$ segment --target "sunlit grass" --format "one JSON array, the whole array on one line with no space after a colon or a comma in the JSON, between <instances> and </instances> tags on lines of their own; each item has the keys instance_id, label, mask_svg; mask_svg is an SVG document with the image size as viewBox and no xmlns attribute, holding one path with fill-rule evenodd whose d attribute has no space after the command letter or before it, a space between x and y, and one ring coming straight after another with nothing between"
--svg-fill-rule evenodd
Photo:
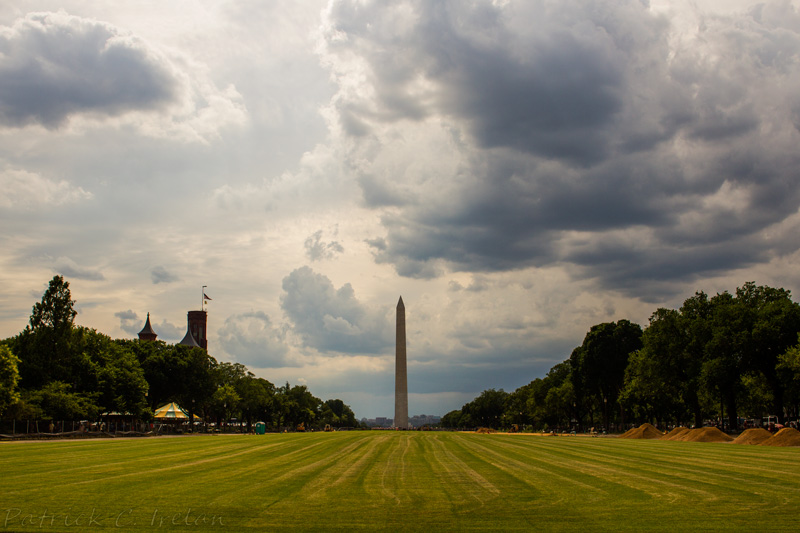
<instances>
[{"instance_id":1,"label":"sunlit grass","mask_svg":"<svg viewBox=\"0 0 800 533\"><path fill-rule=\"evenodd\" d=\"M72 441L0 443L0 530L170 530L382 529L595 530L788 530L794 528L800 503L800 449L718 444L626 440L609 438L552 437L424 432L372 432L359 432Z\"/></svg>"}]
</instances>

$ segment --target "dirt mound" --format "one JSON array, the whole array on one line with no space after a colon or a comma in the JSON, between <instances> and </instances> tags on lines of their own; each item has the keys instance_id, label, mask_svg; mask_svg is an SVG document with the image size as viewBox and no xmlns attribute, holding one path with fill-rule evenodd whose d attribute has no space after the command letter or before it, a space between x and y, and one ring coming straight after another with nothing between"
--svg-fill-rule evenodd
<instances>
[{"instance_id":1,"label":"dirt mound","mask_svg":"<svg viewBox=\"0 0 800 533\"><path fill-rule=\"evenodd\" d=\"M742 444L755 445L763 443L765 440L770 439L773 435L768 431L762 428L752 428L746 430L733 440L733 444Z\"/></svg>"},{"instance_id":2,"label":"dirt mound","mask_svg":"<svg viewBox=\"0 0 800 533\"><path fill-rule=\"evenodd\" d=\"M496 433L496 430L489 428L483 427L476 429L476 433L481 434L487 434Z\"/></svg>"},{"instance_id":3,"label":"dirt mound","mask_svg":"<svg viewBox=\"0 0 800 533\"><path fill-rule=\"evenodd\" d=\"M662 440L677 440L683 435L690 430L686 427L681 426L675 428L667 434L662 437Z\"/></svg>"},{"instance_id":4,"label":"dirt mound","mask_svg":"<svg viewBox=\"0 0 800 533\"><path fill-rule=\"evenodd\" d=\"M774 435L761 443L761 445L768 446L800 446L800 431L793 428L783 428Z\"/></svg>"},{"instance_id":5,"label":"dirt mound","mask_svg":"<svg viewBox=\"0 0 800 533\"><path fill-rule=\"evenodd\" d=\"M619 436L619 438L636 439L660 439L663 435L662 433L649 423L645 423L639 427L630 430Z\"/></svg>"},{"instance_id":6,"label":"dirt mound","mask_svg":"<svg viewBox=\"0 0 800 533\"><path fill-rule=\"evenodd\" d=\"M733 440L733 438L715 427L705 427L703 428L696 428L683 433L677 440L688 442L729 442Z\"/></svg>"}]
</instances>

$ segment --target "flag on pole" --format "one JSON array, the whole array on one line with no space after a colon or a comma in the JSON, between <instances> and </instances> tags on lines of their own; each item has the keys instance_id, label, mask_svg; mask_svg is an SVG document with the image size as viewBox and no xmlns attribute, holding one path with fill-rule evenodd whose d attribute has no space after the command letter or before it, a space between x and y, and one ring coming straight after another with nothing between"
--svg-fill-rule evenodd
<instances>
[{"instance_id":1,"label":"flag on pole","mask_svg":"<svg viewBox=\"0 0 800 533\"><path fill-rule=\"evenodd\" d=\"M213 300L209 297L204 293L203 292L204 300L210 300L208 301Z\"/></svg>"}]
</instances>

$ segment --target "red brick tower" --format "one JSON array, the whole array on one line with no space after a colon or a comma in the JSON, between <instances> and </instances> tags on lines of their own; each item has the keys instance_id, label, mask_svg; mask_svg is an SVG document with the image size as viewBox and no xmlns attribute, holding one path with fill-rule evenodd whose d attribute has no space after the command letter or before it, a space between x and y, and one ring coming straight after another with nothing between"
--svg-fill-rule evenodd
<instances>
[{"instance_id":1,"label":"red brick tower","mask_svg":"<svg viewBox=\"0 0 800 533\"><path fill-rule=\"evenodd\" d=\"M207 350L207 337L206 333L207 325L207 311L204 310L200 311L188 311L188 329L194 339L202 348Z\"/></svg>"}]
</instances>

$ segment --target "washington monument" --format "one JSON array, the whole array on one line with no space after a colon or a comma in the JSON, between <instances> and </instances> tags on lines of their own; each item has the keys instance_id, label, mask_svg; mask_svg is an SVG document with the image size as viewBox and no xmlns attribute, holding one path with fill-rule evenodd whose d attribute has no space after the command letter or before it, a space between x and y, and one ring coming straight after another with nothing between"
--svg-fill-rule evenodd
<instances>
[{"instance_id":1,"label":"washington monument","mask_svg":"<svg viewBox=\"0 0 800 533\"><path fill-rule=\"evenodd\" d=\"M408 429L408 401L407 378L406 350L405 307L401 296L397 305L396 328L396 364L395 387L395 403L394 426L397 428Z\"/></svg>"}]
</instances>

